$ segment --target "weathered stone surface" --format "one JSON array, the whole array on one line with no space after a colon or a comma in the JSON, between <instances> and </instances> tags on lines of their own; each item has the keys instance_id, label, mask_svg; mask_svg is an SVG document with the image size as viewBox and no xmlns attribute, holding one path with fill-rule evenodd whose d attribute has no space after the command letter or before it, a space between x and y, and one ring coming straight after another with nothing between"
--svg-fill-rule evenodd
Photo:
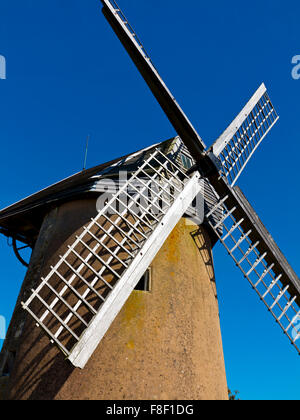
<instances>
[{"instance_id":1,"label":"weathered stone surface","mask_svg":"<svg viewBox=\"0 0 300 420\"><path fill-rule=\"evenodd\" d=\"M64 400L102 399L107 400L130 399L134 400L177 399L182 400L228 399L220 326L210 242L204 230L192 224L188 226L183 218L168 239L152 264L152 288L150 293L134 291L83 371L74 369L27 316L17 345L15 366L11 375L7 399ZM60 255L76 231L90 219L96 204L92 201L70 203L49 214L42 229L40 247L35 250L31 266L22 288L32 287L39 277Z\"/></svg>"}]
</instances>

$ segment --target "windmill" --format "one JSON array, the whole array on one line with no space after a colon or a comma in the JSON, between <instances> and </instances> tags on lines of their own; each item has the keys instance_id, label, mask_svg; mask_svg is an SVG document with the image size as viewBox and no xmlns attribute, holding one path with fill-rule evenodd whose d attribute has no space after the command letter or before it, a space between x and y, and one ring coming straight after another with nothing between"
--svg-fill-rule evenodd
<instances>
[{"instance_id":1,"label":"windmill","mask_svg":"<svg viewBox=\"0 0 300 420\"><path fill-rule=\"evenodd\" d=\"M296 350L300 352L297 342L300 337L296 329L300 313L300 281L295 273L241 190L236 183L256 150L279 118L272 104L264 84L262 84L236 118L211 147L207 147L163 81L141 42L115 0L102 0L104 15L128 53L177 133L176 138L89 170L70 178L2 211L0 215L1 233L14 239L14 249L19 259L23 261L17 241L21 241L25 246L33 246L39 232L34 230L34 224L27 221L26 229L22 218L19 226L12 227L11 220L18 215L38 208L89 190L97 193L110 192L104 197L100 195L97 215L92 217L76 235L30 292L23 293L22 307L33 319L36 324L74 367L84 369L119 313L172 232L184 215L188 215L200 225L204 223L214 241L220 241ZM107 180L126 170L131 175L119 183L116 189ZM192 206L196 199L204 195L205 207ZM7 362L8 354L0 363L0 370ZM39 246L44 246L42 237L39 241Z\"/></svg>"}]
</instances>

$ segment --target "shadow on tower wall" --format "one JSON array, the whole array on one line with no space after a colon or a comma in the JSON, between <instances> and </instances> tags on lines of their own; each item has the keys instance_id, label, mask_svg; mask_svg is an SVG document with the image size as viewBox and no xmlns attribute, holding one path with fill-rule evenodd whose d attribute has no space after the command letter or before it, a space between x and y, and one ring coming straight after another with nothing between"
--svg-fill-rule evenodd
<instances>
[{"instance_id":1,"label":"shadow on tower wall","mask_svg":"<svg viewBox=\"0 0 300 420\"><path fill-rule=\"evenodd\" d=\"M215 285L216 281L215 280L215 273L214 269L213 256L211 250L211 242L209 234L201 227L192 232L191 231L191 236L200 253L202 259L205 265L206 269L208 275L210 280L214 286L214 292L217 299L217 293Z\"/></svg>"},{"instance_id":2,"label":"shadow on tower wall","mask_svg":"<svg viewBox=\"0 0 300 420\"><path fill-rule=\"evenodd\" d=\"M42 332L37 328L35 328L34 339L29 342L25 340L17 353L14 365L7 388L4 394L4 399L9 400L54 400L62 387L75 369L70 363L65 360L63 356L56 347L52 345ZM30 320L25 327L23 333L25 335L29 334L33 337L32 328L35 327Z\"/></svg>"}]
</instances>

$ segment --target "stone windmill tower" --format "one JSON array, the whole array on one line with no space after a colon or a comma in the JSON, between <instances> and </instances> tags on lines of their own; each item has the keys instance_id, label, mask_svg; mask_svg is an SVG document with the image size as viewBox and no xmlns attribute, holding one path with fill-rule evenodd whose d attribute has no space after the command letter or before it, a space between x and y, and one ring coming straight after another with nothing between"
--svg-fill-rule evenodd
<instances>
[{"instance_id":1,"label":"stone windmill tower","mask_svg":"<svg viewBox=\"0 0 300 420\"><path fill-rule=\"evenodd\" d=\"M5 399L227 399L227 389L211 248L219 239L298 351L296 329L299 312L299 280L239 188L235 187L236 181L254 152L278 119L265 87L261 86L234 121L211 148L207 148L167 88L121 10L114 1L102 0L104 14L125 47L179 135L175 138L75 175L28 198L0 212L1 233L13 238L15 252L22 262L18 241L34 249L0 358L0 375L6 381Z\"/></svg>"}]
</instances>

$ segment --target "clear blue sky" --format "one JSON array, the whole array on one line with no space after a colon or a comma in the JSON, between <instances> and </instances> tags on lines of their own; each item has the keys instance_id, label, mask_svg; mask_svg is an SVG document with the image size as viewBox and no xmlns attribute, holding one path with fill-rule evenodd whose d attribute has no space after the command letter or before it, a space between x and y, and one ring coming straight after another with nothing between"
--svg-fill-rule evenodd
<instances>
[{"instance_id":1,"label":"clear blue sky","mask_svg":"<svg viewBox=\"0 0 300 420\"><path fill-rule=\"evenodd\" d=\"M175 133L102 15L99 1L69 0L0 0L0 53L7 59L7 80L0 80L1 197L0 208L4 207L82 169L86 135L92 134L87 165L92 166L171 137ZM161 74L207 145L211 144L232 120L263 80L282 119L267 138L240 180L239 184L286 255L296 272L300 274L299 244L300 228L298 214L299 210L300 96L300 81L291 79L292 57L300 54L299 33L300 2L295 0L253 0L251 4L235 0L207 2L196 0L181 1L177 0L118 0L145 44ZM226 366L229 387L240 391L241 399L299 399L300 358L221 247L217 246L214 253ZM10 318L25 272L15 258L5 239L0 237L0 314Z\"/></svg>"}]
</instances>

